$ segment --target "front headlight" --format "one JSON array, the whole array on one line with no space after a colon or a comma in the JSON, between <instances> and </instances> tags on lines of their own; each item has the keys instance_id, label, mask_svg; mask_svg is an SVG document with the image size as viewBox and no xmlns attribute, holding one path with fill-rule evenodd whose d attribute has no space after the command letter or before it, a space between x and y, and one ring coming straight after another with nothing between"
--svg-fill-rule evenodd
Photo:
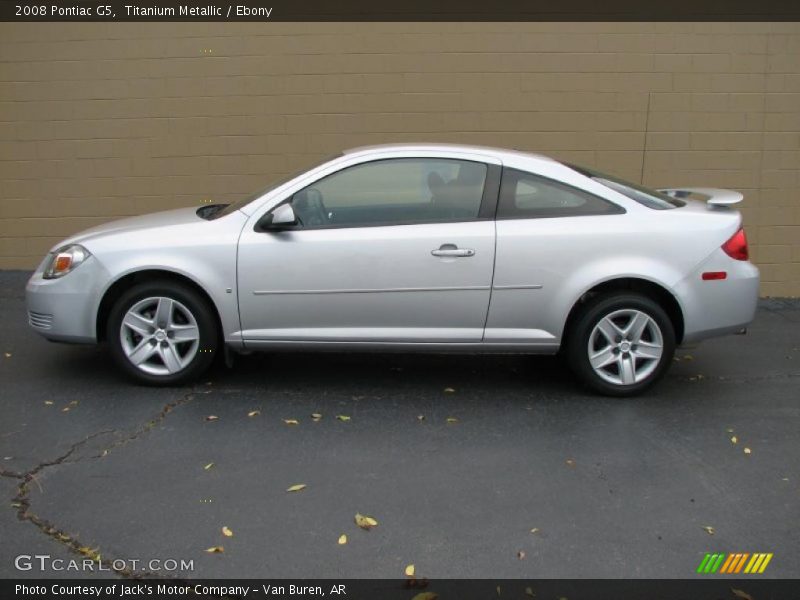
<instances>
[{"instance_id":1,"label":"front headlight","mask_svg":"<svg viewBox=\"0 0 800 600\"><path fill-rule=\"evenodd\" d=\"M85 261L91 255L85 248L79 245L70 245L58 249L57 251L51 254L43 273L43 278L48 279L53 279L61 277L72 271Z\"/></svg>"}]
</instances>

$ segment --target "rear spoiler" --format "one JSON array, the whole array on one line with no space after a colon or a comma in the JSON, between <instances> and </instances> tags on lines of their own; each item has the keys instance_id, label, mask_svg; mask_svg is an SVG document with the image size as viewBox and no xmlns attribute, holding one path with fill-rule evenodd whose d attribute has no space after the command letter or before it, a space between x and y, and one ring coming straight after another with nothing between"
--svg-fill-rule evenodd
<instances>
[{"instance_id":1,"label":"rear spoiler","mask_svg":"<svg viewBox=\"0 0 800 600\"><path fill-rule=\"evenodd\" d=\"M733 190L710 188L670 188L657 190L675 198L681 199L693 196L702 196L707 202L707 204L713 207L725 207L739 203L743 200L743 194Z\"/></svg>"}]
</instances>

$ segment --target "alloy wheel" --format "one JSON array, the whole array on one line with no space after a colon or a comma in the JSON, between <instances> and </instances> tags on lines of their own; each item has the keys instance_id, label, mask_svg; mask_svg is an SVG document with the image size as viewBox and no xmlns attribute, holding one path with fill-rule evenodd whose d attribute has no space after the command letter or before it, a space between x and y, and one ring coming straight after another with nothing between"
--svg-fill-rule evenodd
<instances>
[{"instance_id":1,"label":"alloy wheel","mask_svg":"<svg viewBox=\"0 0 800 600\"><path fill-rule=\"evenodd\" d=\"M128 360L139 370L152 375L170 375L180 372L189 365L198 352L200 343L200 331L196 318L185 305L170 297L149 297L138 301L127 311L122 320L120 328L120 337L122 349Z\"/></svg>"},{"instance_id":2,"label":"alloy wheel","mask_svg":"<svg viewBox=\"0 0 800 600\"><path fill-rule=\"evenodd\" d=\"M605 381L618 385L630 385L641 382L653 373L659 365L664 352L664 342L661 329L653 318L643 311L634 309L622 309L613 311L600 319L594 327L589 337L587 350L590 364L595 373Z\"/></svg>"}]
</instances>

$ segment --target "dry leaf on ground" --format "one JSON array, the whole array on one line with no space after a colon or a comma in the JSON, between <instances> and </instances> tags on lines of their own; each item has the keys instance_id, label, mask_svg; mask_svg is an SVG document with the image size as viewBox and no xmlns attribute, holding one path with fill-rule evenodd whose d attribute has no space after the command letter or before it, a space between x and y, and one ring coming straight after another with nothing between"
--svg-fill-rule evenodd
<instances>
[{"instance_id":1,"label":"dry leaf on ground","mask_svg":"<svg viewBox=\"0 0 800 600\"><path fill-rule=\"evenodd\" d=\"M286 425L298 425L299 423L299 421L295 419L285 419L283 420Z\"/></svg>"},{"instance_id":2,"label":"dry leaf on ground","mask_svg":"<svg viewBox=\"0 0 800 600\"><path fill-rule=\"evenodd\" d=\"M254 417L258 416L262 413L261 412L260 410L255 410L248 412L247 416L251 418Z\"/></svg>"},{"instance_id":3,"label":"dry leaf on ground","mask_svg":"<svg viewBox=\"0 0 800 600\"><path fill-rule=\"evenodd\" d=\"M454 424L459 422L458 418L452 417L448 417L445 421L449 424Z\"/></svg>"},{"instance_id":4,"label":"dry leaf on ground","mask_svg":"<svg viewBox=\"0 0 800 600\"><path fill-rule=\"evenodd\" d=\"M363 515L357 512L354 518L356 524L362 529L369 530L378 525L378 522L372 517Z\"/></svg>"},{"instance_id":5,"label":"dry leaf on ground","mask_svg":"<svg viewBox=\"0 0 800 600\"><path fill-rule=\"evenodd\" d=\"M214 421L219 419L219 417L215 415L210 415L205 418L206 421Z\"/></svg>"},{"instance_id":6,"label":"dry leaf on ground","mask_svg":"<svg viewBox=\"0 0 800 600\"><path fill-rule=\"evenodd\" d=\"M711 526L702 526L702 529L708 533L710 535L714 535L715 533L715 529Z\"/></svg>"},{"instance_id":7,"label":"dry leaf on ground","mask_svg":"<svg viewBox=\"0 0 800 600\"><path fill-rule=\"evenodd\" d=\"M203 468L208 471L209 470L215 466L215 463L213 462L209 462L211 463L206 464Z\"/></svg>"},{"instance_id":8,"label":"dry leaf on ground","mask_svg":"<svg viewBox=\"0 0 800 600\"><path fill-rule=\"evenodd\" d=\"M291 486L285 491L290 492L295 492L300 491L306 488L306 484L296 484Z\"/></svg>"},{"instance_id":9,"label":"dry leaf on ground","mask_svg":"<svg viewBox=\"0 0 800 600\"><path fill-rule=\"evenodd\" d=\"M342 421L350 421L351 419L351 417L347 415L336 415L336 419Z\"/></svg>"},{"instance_id":10,"label":"dry leaf on ground","mask_svg":"<svg viewBox=\"0 0 800 600\"><path fill-rule=\"evenodd\" d=\"M226 526L223 526L221 530L222 534L227 537L233 537L233 533L231 529Z\"/></svg>"},{"instance_id":11,"label":"dry leaf on ground","mask_svg":"<svg viewBox=\"0 0 800 600\"><path fill-rule=\"evenodd\" d=\"M207 553L223 553L225 549L221 546L214 546L207 549L206 550Z\"/></svg>"},{"instance_id":12,"label":"dry leaf on ground","mask_svg":"<svg viewBox=\"0 0 800 600\"><path fill-rule=\"evenodd\" d=\"M745 452L743 453L748 455L751 454L751 449L749 447L745 447L743 451Z\"/></svg>"},{"instance_id":13,"label":"dry leaf on ground","mask_svg":"<svg viewBox=\"0 0 800 600\"><path fill-rule=\"evenodd\" d=\"M731 592L738 598L742 599L743 600L753 600L752 596L742 590L734 588L731 588Z\"/></svg>"},{"instance_id":14,"label":"dry leaf on ground","mask_svg":"<svg viewBox=\"0 0 800 600\"><path fill-rule=\"evenodd\" d=\"M311 417L313 421L318 421L322 419L323 415L320 413L313 413L312 412Z\"/></svg>"},{"instance_id":15,"label":"dry leaf on ground","mask_svg":"<svg viewBox=\"0 0 800 600\"><path fill-rule=\"evenodd\" d=\"M338 543L339 545L343 545L347 544L347 536L346 534L342 534L338 539Z\"/></svg>"},{"instance_id":16,"label":"dry leaf on ground","mask_svg":"<svg viewBox=\"0 0 800 600\"><path fill-rule=\"evenodd\" d=\"M448 387L444 389L445 394L446 393L455 393L456 390L454 388Z\"/></svg>"},{"instance_id":17,"label":"dry leaf on ground","mask_svg":"<svg viewBox=\"0 0 800 600\"><path fill-rule=\"evenodd\" d=\"M410 564L405 567L405 572L404 570L405 575L409 577L413 577L415 573L415 565L411 564Z\"/></svg>"}]
</instances>

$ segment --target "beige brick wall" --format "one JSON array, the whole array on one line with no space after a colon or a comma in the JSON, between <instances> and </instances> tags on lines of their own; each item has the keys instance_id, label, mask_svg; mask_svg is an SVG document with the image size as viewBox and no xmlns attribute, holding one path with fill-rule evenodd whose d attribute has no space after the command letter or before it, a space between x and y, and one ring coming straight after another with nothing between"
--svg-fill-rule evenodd
<instances>
[{"instance_id":1,"label":"beige brick wall","mask_svg":"<svg viewBox=\"0 0 800 600\"><path fill-rule=\"evenodd\" d=\"M185 24L181 23L0 24L0 268L31 268L51 245L70 233L116 217L199 203L203 198L230 201L322 155L361 144L404 141L453 141L530 149L609 170L652 186L701 185L739 189L747 195L743 210L755 260L762 267L763 295L800 295L800 24L547 23Z\"/></svg>"}]
</instances>

